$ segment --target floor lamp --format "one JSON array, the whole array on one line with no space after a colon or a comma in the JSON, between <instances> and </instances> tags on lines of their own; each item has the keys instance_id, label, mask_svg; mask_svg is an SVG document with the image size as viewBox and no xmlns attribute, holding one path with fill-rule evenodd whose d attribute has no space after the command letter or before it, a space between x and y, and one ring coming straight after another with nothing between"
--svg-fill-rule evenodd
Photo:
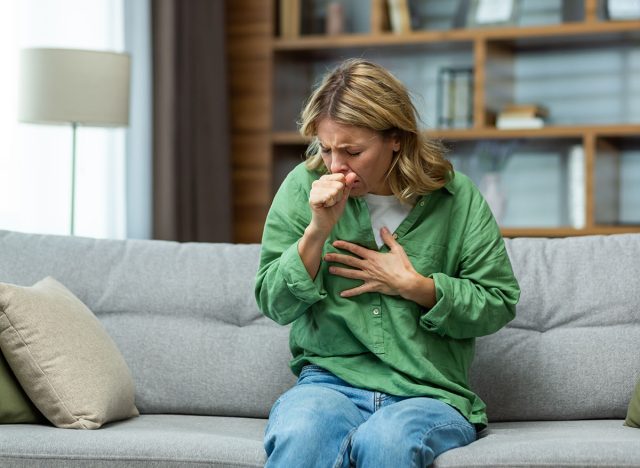
<instances>
[{"instance_id":1,"label":"floor lamp","mask_svg":"<svg viewBox=\"0 0 640 468\"><path fill-rule=\"evenodd\" d=\"M71 124L72 131L70 235L74 235L75 229L76 168L76 137L78 126L116 127L128 125L130 58L127 54L97 51L66 49L33 48L21 50L20 82L18 116L21 122L44 124Z\"/></svg>"}]
</instances>

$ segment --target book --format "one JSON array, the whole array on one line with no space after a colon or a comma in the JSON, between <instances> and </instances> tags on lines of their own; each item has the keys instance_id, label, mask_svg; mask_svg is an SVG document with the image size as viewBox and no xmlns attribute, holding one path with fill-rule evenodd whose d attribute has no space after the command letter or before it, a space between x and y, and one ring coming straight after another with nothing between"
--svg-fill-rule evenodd
<instances>
[{"instance_id":1,"label":"book","mask_svg":"<svg viewBox=\"0 0 640 468\"><path fill-rule=\"evenodd\" d=\"M596 190L594 190L594 220L596 224L614 225L618 224L620 217L620 195L621 191L620 176L620 164L619 150L610 143L605 140L597 141L597 147L596 156L594 159L595 166L594 173L595 178L594 183Z\"/></svg>"},{"instance_id":2,"label":"book","mask_svg":"<svg viewBox=\"0 0 640 468\"><path fill-rule=\"evenodd\" d=\"M300 32L300 17L299 0L280 0L279 3L280 37L287 38L297 37Z\"/></svg>"},{"instance_id":3,"label":"book","mask_svg":"<svg viewBox=\"0 0 640 468\"><path fill-rule=\"evenodd\" d=\"M469 67L441 67L438 72L437 93L437 119L438 127L443 128L468 128L472 126L473 122L473 111L472 107L473 99L473 68Z\"/></svg>"},{"instance_id":4,"label":"book","mask_svg":"<svg viewBox=\"0 0 640 468\"><path fill-rule=\"evenodd\" d=\"M384 31L388 31L390 27L389 22L389 11L387 3L387 0L373 0L372 4L371 23L371 30L372 34L380 33Z\"/></svg>"},{"instance_id":5,"label":"book","mask_svg":"<svg viewBox=\"0 0 640 468\"><path fill-rule=\"evenodd\" d=\"M539 117L546 118L549 114L548 109L544 106L537 104L507 104L499 114L503 116L516 117Z\"/></svg>"},{"instance_id":6,"label":"book","mask_svg":"<svg viewBox=\"0 0 640 468\"><path fill-rule=\"evenodd\" d=\"M497 128L506 129L541 128L545 126L545 120L548 116L549 112L547 108L538 104L519 104L514 103L507 104L497 116L496 125Z\"/></svg>"},{"instance_id":7,"label":"book","mask_svg":"<svg viewBox=\"0 0 640 468\"><path fill-rule=\"evenodd\" d=\"M290 28L290 17L289 0L279 0L279 34L281 38L290 37L291 33Z\"/></svg>"},{"instance_id":8,"label":"book","mask_svg":"<svg viewBox=\"0 0 640 468\"><path fill-rule=\"evenodd\" d=\"M395 33L401 34L402 33L407 33L411 31L411 20L408 0L387 0L391 30Z\"/></svg>"},{"instance_id":9,"label":"book","mask_svg":"<svg viewBox=\"0 0 640 468\"><path fill-rule=\"evenodd\" d=\"M500 129L530 129L543 128L545 124L544 118L538 117L515 117L499 115L496 122L496 127Z\"/></svg>"},{"instance_id":10,"label":"book","mask_svg":"<svg viewBox=\"0 0 640 468\"><path fill-rule=\"evenodd\" d=\"M582 145L573 145L569 150L568 154L567 169L567 196L569 225L577 229L585 228L586 223L586 192L585 169L585 157L584 150Z\"/></svg>"}]
</instances>

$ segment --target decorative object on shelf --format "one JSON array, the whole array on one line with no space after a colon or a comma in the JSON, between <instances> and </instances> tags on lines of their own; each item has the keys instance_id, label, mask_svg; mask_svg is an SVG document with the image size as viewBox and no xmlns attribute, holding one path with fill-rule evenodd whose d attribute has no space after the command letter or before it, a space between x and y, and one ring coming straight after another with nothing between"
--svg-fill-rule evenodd
<instances>
[{"instance_id":1,"label":"decorative object on shelf","mask_svg":"<svg viewBox=\"0 0 640 468\"><path fill-rule=\"evenodd\" d=\"M502 224L506 212L507 204L507 195L503 187L502 180L502 172L514 150L519 144L516 140L506 142L484 141L477 144L474 153L474 159L481 175L479 187L493 214L498 224Z\"/></svg>"},{"instance_id":2,"label":"decorative object on shelf","mask_svg":"<svg viewBox=\"0 0 640 468\"><path fill-rule=\"evenodd\" d=\"M508 25L516 24L517 22L519 7L519 0L471 0L467 22L467 26L485 26Z\"/></svg>"},{"instance_id":3,"label":"decorative object on shelf","mask_svg":"<svg viewBox=\"0 0 640 468\"><path fill-rule=\"evenodd\" d=\"M482 180L480 185L480 189L497 222L501 225L503 221L506 208L507 199L502 186L500 172L487 172L482 176Z\"/></svg>"},{"instance_id":4,"label":"decorative object on shelf","mask_svg":"<svg viewBox=\"0 0 640 468\"><path fill-rule=\"evenodd\" d=\"M326 35L339 35L345 33L345 18L344 7L341 2L337 1L332 1L327 5L326 28Z\"/></svg>"},{"instance_id":5,"label":"decorative object on shelf","mask_svg":"<svg viewBox=\"0 0 640 468\"><path fill-rule=\"evenodd\" d=\"M569 224L576 229L583 229L586 225L586 192L585 169L585 159L584 150L582 145L573 145L569 150L567 158L567 195Z\"/></svg>"},{"instance_id":6,"label":"decorative object on shelf","mask_svg":"<svg viewBox=\"0 0 640 468\"><path fill-rule=\"evenodd\" d=\"M437 92L437 124L439 128L470 128L473 124L473 68L469 67L443 67L438 71Z\"/></svg>"},{"instance_id":7,"label":"decorative object on shelf","mask_svg":"<svg viewBox=\"0 0 640 468\"><path fill-rule=\"evenodd\" d=\"M607 15L610 20L635 20L640 19L640 0L607 0Z\"/></svg>"},{"instance_id":8,"label":"decorative object on shelf","mask_svg":"<svg viewBox=\"0 0 640 468\"><path fill-rule=\"evenodd\" d=\"M452 19L451 26L452 29L459 29L467 27L467 19L469 14L470 0L459 0L455 13Z\"/></svg>"},{"instance_id":9,"label":"decorative object on shelf","mask_svg":"<svg viewBox=\"0 0 640 468\"><path fill-rule=\"evenodd\" d=\"M402 34L411 32L411 18L409 6L409 0L387 0L389 14L389 18L392 32L399 34Z\"/></svg>"},{"instance_id":10,"label":"decorative object on shelf","mask_svg":"<svg viewBox=\"0 0 640 468\"><path fill-rule=\"evenodd\" d=\"M79 125L105 127L127 126L129 117L129 90L130 58L127 54L98 51L63 49L34 48L21 51L21 74L19 95L18 118L21 122L44 124L72 124L70 235L74 235L75 229L76 170L76 133Z\"/></svg>"},{"instance_id":11,"label":"decorative object on shelf","mask_svg":"<svg viewBox=\"0 0 640 468\"><path fill-rule=\"evenodd\" d=\"M538 104L508 104L499 114L496 121L496 127L500 129L518 129L541 128L545 127L545 122L548 117L549 113L547 108Z\"/></svg>"}]
</instances>

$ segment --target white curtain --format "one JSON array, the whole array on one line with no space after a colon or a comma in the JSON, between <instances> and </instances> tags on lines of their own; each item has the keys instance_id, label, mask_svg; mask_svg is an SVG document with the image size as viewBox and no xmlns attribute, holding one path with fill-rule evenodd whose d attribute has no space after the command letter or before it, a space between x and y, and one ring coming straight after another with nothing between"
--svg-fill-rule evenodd
<instances>
[{"instance_id":1,"label":"white curtain","mask_svg":"<svg viewBox=\"0 0 640 468\"><path fill-rule=\"evenodd\" d=\"M0 229L42 233L68 234L71 202L71 155L72 133L70 126L53 126L19 123L16 119L19 49L29 47L73 48L124 52L124 0L3 0L0 4L0 62L7 66L0 75ZM125 167L126 129L91 128L79 126L77 137L76 235L95 237L126 238Z\"/></svg>"}]
</instances>

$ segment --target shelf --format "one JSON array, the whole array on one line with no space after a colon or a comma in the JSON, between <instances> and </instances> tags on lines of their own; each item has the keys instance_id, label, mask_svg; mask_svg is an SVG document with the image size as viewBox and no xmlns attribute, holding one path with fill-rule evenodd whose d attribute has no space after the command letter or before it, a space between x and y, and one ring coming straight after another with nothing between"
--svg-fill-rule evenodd
<instances>
[{"instance_id":1,"label":"shelf","mask_svg":"<svg viewBox=\"0 0 640 468\"><path fill-rule=\"evenodd\" d=\"M458 169L477 181L486 169L477 151L514 148L515 157L501 169L510 174L505 185L509 192L509 207L523 216L507 212L501 220L507 225L501 230L506 237L559 237L640 232L640 119L637 82L636 50L640 40L640 21L613 21L600 19L602 0L576 1L574 7L553 11L544 17L543 24L511 26L418 30L403 34L384 31L381 18L362 10L356 33L339 35L300 35L300 25L286 32L290 37L276 37L280 10L277 1L235 0L229 47L233 73L246 84L232 91L235 186L234 217L236 241L257 242L274 193L290 169L304 158L304 150L309 141L294 130L303 102L323 72L348 57L365 57L392 70L416 98L421 122L437 124L438 70L447 67L473 68L472 128L424 130L428 137L442 140L451 150L449 156ZM493 127L493 118L508 102L537 103L548 107L552 122L546 128L504 130ZM567 183L570 160L584 169L584 229L570 227L576 211L570 211ZM369 0L370 10L386 5L386 0ZM575 146L583 148L582 158L569 159ZM248 202L241 194L254 193L258 185L262 190ZM576 19L570 22L547 24L561 17ZM246 76L259 76L265 79L247 81ZM574 198L582 192L572 190ZM438 19L437 27L446 26Z\"/></svg>"},{"instance_id":2,"label":"shelf","mask_svg":"<svg viewBox=\"0 0 640 468\"><path fill-rule=\"evenodd\" d=\"M419 31L403 34L386 33L376 34L357 34L333 36L316 35L312 36L302 36L295 38L273 38L273 52L302 51L360 47L372 47L402 45L426 45L430 43L463 42L471 42L477 40L504 42L513 42L524 39L539 42L547 39L549 43L557 44L557 40L579 37L606 36L616 39L640 38L640 21L626 21L622 22L605 21L590 23L585 22L567 23L555 25L516 27L457 29L445 31Z\"/></svg>"},{"instance_id":3,"label":"shelf","mask_svg":"<svg viewBox=\"0 0 640 468\"><path fill-rule=\"evenodd\" d=\"M553 138L582 138L589 134L598 137L640 137L640 125L625 124L625 125L591 126L551 126L540 129L515 129L505 130L493 128L483 128L428 130L426 135L443 140L505 139L524 138L538 139ZM293 130L292 132L273 132L271 138L272 143L278 145L306 145L309 141Z\"/></svg>"},{"instance_id":4,"label":"shelf","mask_svg":"<svg viewBox=\"0 0 640 468\"><path fill-rule=\"evenodd\" d=\"M514 237L569 237L574 236L597 235L623 234L632 233L636 233L640 231L640 225L636 226L597 226L581 229L577 229L569 227L545 228L537 228L533 227L521 228L501 228L502 236L509 238Z\"/></svg>"},{"instance_id":5,"label":"shelf","mask_svg":"<svg viewBox=\"0 0 640 468\"><path fill-rule=\"evenodd\" d=\"M602 136L635 136L640 134L640 124L636 125L625 124L620 125L580 126L550 126L539 129L508 129L508 130L493 128L447 129L427 131L428 135L445 140L501 139L524 138L581 138L587 135Z\"/></svg>"}]
</instances>

